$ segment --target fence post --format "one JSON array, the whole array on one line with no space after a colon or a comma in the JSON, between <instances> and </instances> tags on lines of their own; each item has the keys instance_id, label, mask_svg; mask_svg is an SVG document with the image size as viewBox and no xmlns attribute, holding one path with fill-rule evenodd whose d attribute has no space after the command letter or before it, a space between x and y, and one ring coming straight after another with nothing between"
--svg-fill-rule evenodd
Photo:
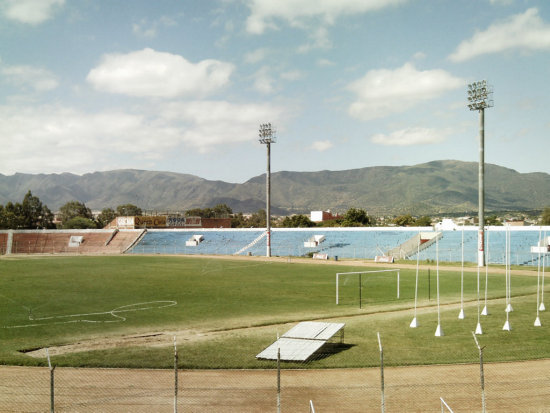
<instances>
[{"instance_id":1,"label":"fence post","mask_svg":"<svg viewBox=\"0 0 550 413\"><path fill-rule=\"evenodd\" d=\"M472 332L473 338L474 336L475 343L479 351L480 365L480 382L482 397L482 412L485 413L486 411L485 389L484 388L484 378L483 357L483 349L486 347L480 347L475 334L476 333Z\"/></svg>"},{"instance_id":2,"label":"fence post","mask_svg":"<svg viewBox=\"0 0 550 413\"><path fill-rule=\"evenodd\" d=\"M381 342L380 335L378 331L377 334L378 340L380 355L380 361L381 383L381 413L385 413L385 393L384 372L383 350L383 348Z\"/></svg>"},{"instance_id":3,"label":"fence post","mask_svg":"<svg viewBox=\"0 0 550 413\"><path fill-rule=\"evenodd\" d=\"M54 374L55 366L52 367L50 359L49 352L48 348L46 348L46 352L48 363L50 374L50 413L54 413L55 409L55 405L54 388L55 390L54 381Z\"/></svg>"},{"instance_id":4,"label":"fence post","mask_svg":"<svg viewBox=\"0 0 550 413\"><path fill-rule=\"evenodd\" d=\"M277 356L277 413L281 413L281 392L280 371L280 348L278 345Z\"/></svg>"},{"instance_id":5,"label":"fence post","mask_svg":"<svg viewBox=\"0 0 550 413\"><path fill-rule=\"evenodd\" d=\"M177 413L178 388L178 354L177 349L176 336L174 336L174 371L175 379L174 384L175 382L174 393L174 413Z\"/></svg>"}]
</instances>

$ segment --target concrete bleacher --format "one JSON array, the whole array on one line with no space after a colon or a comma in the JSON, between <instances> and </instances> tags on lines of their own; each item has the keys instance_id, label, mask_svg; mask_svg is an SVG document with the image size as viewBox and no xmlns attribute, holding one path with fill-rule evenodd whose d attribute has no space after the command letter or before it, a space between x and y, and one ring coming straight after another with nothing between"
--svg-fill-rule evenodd
<instances>
[{"instance_id":1,"label":"concrete bleacher","mask_svg":"<svg viewBox=\"0 0 550 413\"><path fill-rule=\"evenodd\" d=\"M266 255L265 228L253 229L201 229L204 240L195 246L187 246L186 242L192 234L196 234L196 229L159 229L139 230L129 229L77 230L52 230L0 231L0 253L29 254L117 254L125 253L142 254L225 255ZM364 228L322 228L326 240L315 248L304 248L304 241L319 232L319 228L274 228L271 237L271 251L273 256L309 256L313 253L324 254L331 258L345 258L372 259L411 240L421 232L423 237L432 228L396 228L368 227ZM430 243L426 249L420 251L420 260L461 261L463 253L465 262L477 262L477 227L466 227L459 230L441 231L441 238L437 237L438 243ZM550 227L511 227L511 263L519 265L536 265L540 258L531 252L531 246L536 245L541 234L550 233ZM505 263L506 227L491 227L486 234L486 251L489 263ZM69 246L70 236L83 238L74 248ZM413 252L407 259L415 260L417 254Z\"/></svg>"},{"instance_id":2,"label":"concrete bleacher","mask_svg":"<svg viewBox=\"0 0 550 413\"><path fill-rule=\"evenodd\" d=\"M118 254L123 253L136 242L143 232L142 230L36 230L20 231L13 231L11 246L11 254L18 254ZM4 232L0 234L0 251L4 254L9 250L8 239L8 233ZM71 238L80 241L71 243Z\"/></svg>"},{"instance_id":3,"label":"concrete bleacher","mask_svg":"<svg viewBox=\"0 0 550 413\"><path fill-rule=\"evenodd\" d=\"M477 262L478 227L465 227L460 230L436 231L428 227L397 228L393 227L368 227L364 228L322 228L326 239L315 248L304 248L303 241L320 232L320 228L273 228L271 240L271 252L273 256L309 256L313 253L326 254L330 257L366 259L371 259L403 244L421 233L423 239L429 231L434 234L433 242L428 242L425 249L421 248L420 259L460 262L464 253L464 262ZM204 240L198 246L188 247L184 244L193 230L161 230L152 229L127 252L135 254L240 255L266 255L265 237L261 242L253 243L266 230L262 229L249 229L203 230ZM511 263L521 265L535 265L537 261L532 260L537 257L530 252L530 246L536 244L541 227L511 227ZM486 235L486 250L489 263L504 264L505 254L505 227L490 227ZM416 251L409 255L408 260L416 260ZM550 226L541 230L550 232ZM461 251L464 242L464 252Z\"/></svg>"},{"instance_id":4,"label":"concrete bleacher","mask_svg":"<svg viewBox=\"0 0 550 413\"><path fill-rule=\"evenodd\" d=\"M0 233L0 255L2 255L6 253L7 249L8 237L8 233Z\"/></svg>"}]
</instances>

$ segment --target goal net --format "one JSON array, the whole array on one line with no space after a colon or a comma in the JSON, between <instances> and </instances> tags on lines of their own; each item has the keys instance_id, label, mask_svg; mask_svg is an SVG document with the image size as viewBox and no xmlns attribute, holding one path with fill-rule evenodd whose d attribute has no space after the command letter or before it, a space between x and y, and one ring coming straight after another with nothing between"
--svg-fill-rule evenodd
<instances>
[{"instance_id":1,"label":"goal net","mask_svg":"<svg viewBox=\"0 0 550 413\"><path fill-rule=\"evenodd\" d=\"M358 303L360 309L364 303L382 302L393 301L400 298L400 269L389 269L385 270L378 270L354 272L336 273L336 305Z\"/></svg>"}]
</instances>

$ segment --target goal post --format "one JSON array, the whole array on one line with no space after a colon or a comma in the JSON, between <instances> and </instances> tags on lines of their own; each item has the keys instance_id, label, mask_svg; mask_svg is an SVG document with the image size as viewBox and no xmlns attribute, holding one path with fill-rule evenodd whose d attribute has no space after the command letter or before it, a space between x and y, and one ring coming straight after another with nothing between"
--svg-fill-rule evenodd
<instances>
[{"instance_id":1,"label":"goal post","mask_svg":"<svg viewBox=\"0 0 550 413\"><path fill-rule=\"evenodd\" d=\"M359 304L359 308L361 308L362 296L362 276L364 275L386 273L391 272L396 274L396 295L398 300L400 297L400 269L388 269L384 270L378 270L366 271L352 272L336 273L336 305L339 305L340 298L339 294L340 288L340 278L343 276L353 275L357 275L358 281Z\"/></svg>"}]
</instances>

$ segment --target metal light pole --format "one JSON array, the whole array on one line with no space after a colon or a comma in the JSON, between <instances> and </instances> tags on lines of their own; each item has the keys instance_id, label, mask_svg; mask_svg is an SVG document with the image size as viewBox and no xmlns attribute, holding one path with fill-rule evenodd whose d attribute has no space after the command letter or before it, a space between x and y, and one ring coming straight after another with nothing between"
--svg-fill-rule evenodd
<instances>
[{"instance_id":1,"label":"metal light pole","mask_svg":"<svg viewBox=\"0 0 550 413\"><path fill-rule=\"evenodd\" d=\"M479 110L479 138L480 142L479 149L479 174L478 197L479 222L478 241L478 266L485 266L484 241L484 202L485 198L484 183L484 112L485 108L493 107L492 93L493 93L492 87L488 85L486 80L475 82L468 85L468 106L471 111Z\"/></svg>"},{"instance_id":2,"label":"metal light pole","mask_svg":"<svg viewBox=\"0 0 550 413\"><path fill-rule=\"evenodd\" d=\"M267 150L267 164L266 187L266 224L267 242L267 246L266 257L271 257L271 230L270 221L271 217L270 206L270 197L271 187L270 166L270 149L271 143L276 143L275 128L271 126L271 122L266 124L261 124L259 131L259 142L262 144L266 144Z\"/></svg>"}]
</instances>

